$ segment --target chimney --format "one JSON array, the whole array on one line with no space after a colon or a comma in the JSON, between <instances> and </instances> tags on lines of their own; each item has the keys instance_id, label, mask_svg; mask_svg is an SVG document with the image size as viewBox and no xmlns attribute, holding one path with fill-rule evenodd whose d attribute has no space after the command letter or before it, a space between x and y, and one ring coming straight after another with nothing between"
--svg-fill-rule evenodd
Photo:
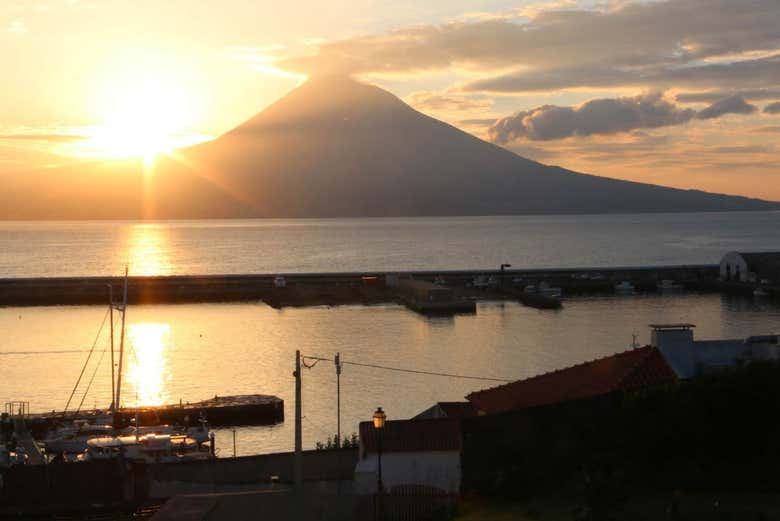
<instances>
[{"instance_id":1,"label":"chimney","mask_svg":"<svg viewBox=\"0 0 780 521\"><path fill-rule=\"evenodd\" d=\"M694 350L694 339L693 330L696 326L692 324L680 323L682 324L651 324L651 346L657 348L662 354L669 365L675 372L679 378L690 378L696 374L696 358Z\"/></svg>"}]
</instances>

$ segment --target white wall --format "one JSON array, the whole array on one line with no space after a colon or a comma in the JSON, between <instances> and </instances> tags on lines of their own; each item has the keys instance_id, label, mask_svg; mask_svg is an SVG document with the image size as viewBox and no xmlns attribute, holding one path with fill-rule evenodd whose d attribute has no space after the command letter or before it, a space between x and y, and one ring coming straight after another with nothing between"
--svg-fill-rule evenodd
<instances>
[{"instance_id":1,"label":"white wall","mask_svg":"<svg viewBox=\"0 0 780 521\"><path fill-rule=\"evenodd\" d=\"M384 491L390 491L394 486L409 485L421 485L435 487L449 493L458 493L460 489L461 476L460 455L459 451L430 451L426 452L395 452L382 455L382 470ZM366 494L375 493L377 489L377 459L376 454L371 454L358 461L355 472L355 491L360 494Z\"/></svg>"}]
</instances>

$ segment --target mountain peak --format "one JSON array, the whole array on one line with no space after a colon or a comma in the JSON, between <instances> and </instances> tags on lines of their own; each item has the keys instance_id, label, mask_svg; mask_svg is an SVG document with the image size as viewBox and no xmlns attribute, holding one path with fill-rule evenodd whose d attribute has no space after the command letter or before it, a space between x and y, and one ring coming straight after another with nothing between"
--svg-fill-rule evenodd
<instances>
[{"instance_id":1,"label":"mountain peak","mask_svg":"<svg viewBox=\"0 0 780 521\"><path fill-rule=\"evenodd\" d=\"M310 78L264 110L228 133L234 135L248 132L253 133L261 129L298 126L298 124L319 125L343 121L359 122L367 117L371 118L394 112L414 111L393 94L379 87L358 81L346 75L318 75Z\"/></svg>"}]
</instances>

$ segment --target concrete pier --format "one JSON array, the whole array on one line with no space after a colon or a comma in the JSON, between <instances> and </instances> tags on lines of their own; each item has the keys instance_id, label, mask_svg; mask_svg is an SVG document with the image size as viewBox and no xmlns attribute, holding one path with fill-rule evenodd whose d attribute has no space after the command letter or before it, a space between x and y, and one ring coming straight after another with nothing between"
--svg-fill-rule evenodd
<instances>
[{"instance_id":1,"label":"concrete pier","mask_svg":"<svg viewBox=\"0 0 780 521\"><path fill-rule=\"evenodd\" d=\"M129 278L128 299L130 304L149 303L215 302L263 300L275 306L353 303L371 303L396 300L397 292L389 280L407 276L415 279L432 281L438 277L444 280L447 286L455 288L467 288L476 276L494 277L509 285L520 279L532 282L546 279L568 293L609 292L617 281L629 280L639 289L653 289L659 280L670 279L696 288L718 278L718 265L680 265L675 266L554 268L547 269L473 270L385 272L308 273L216 275L135 276ZM66 277L62 278L0 278L0 306L82 305L107 303L109 284L118 295L123 281L123 277ZM274 280L279 274L285 278L286 288L275 287Z\"/></svg>"}]
</instances>

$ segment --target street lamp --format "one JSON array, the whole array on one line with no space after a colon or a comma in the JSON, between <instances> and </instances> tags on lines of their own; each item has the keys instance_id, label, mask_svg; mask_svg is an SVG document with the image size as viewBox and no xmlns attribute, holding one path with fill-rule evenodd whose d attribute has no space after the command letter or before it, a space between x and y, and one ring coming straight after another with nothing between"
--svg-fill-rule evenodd
<instances>
[{"instance_id":1,"label":"street lamp","mask_svg":"<svg viewBox=\"0 0 780 521\"><path fill-rule=\"evenodd\" d=\"M383 493L382 470L382 431L384 428L386 420L386 414L379 406L373 415L373 421L376 435L378 464L377 471L377 493Z\"/></svg>"},{"instance_id":2,"label":"street lamp","mask_svg":"<svg viewBox=\"0 0 780 521\"><path fill-rule=\"evenodd\" d=\"M511 264L506 263L502 263L500 266L501 278L501 288L503 289L505 285L504 280L504 273L506 268L511 268Z\"/></svg>"},{"instance_id":3,"label":"street lamp","mask_svg":"<svg viewBox=\"0 0 780 521\"><path fill-rule=\"evenodd\" d=\"M377 493L375 507L375 519L382 521L383 516L382 507L382 495L383 491L382 472L382 430L384 429L386 420L386 414L379 406L373 415L373 422L376 436L377 448Z\"/></svg>"}]
</instances>

